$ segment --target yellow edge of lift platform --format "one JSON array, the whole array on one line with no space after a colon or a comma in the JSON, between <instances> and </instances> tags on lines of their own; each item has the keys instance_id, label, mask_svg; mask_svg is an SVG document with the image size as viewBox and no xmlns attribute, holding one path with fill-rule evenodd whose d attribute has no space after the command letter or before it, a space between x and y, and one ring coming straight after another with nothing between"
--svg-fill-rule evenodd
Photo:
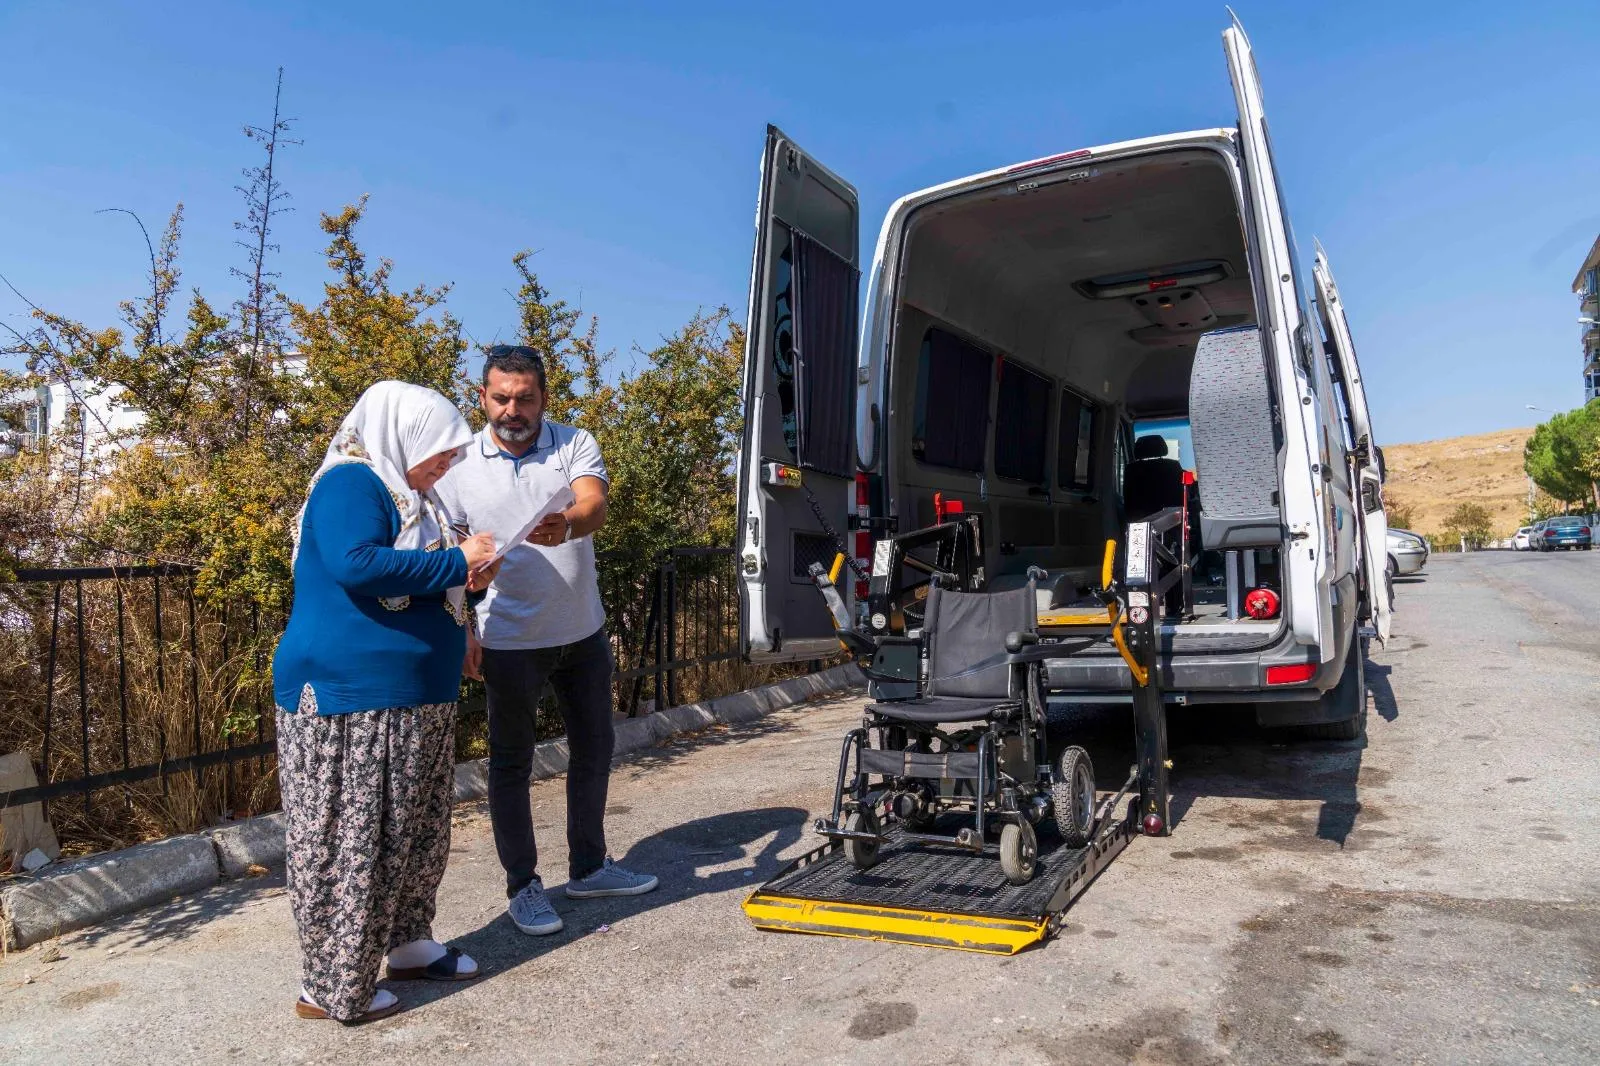
<instances>
[{"instance_id":1,"label":"yellow edge of lift platform","mask_svg":"<svg viewBox=\"0 0 1600 1066\"><path fill-rule=\"evenodd\" d=\"M753 925L760 930L833 936L943 948L990 954L1013 955L1050 937L1058 928L1062 915L1136 835L1132 806L1125 816L1109 815L1086 848L1070 849L1077 858L1047 875L1048 900L1040 903L1037 912L1008 915L900 905L889 902L815 897L779 885L802 869L847 861L836 844L826 845L802 856L749 896L741 906Z\"/></svg>"},{"instance_id":2,"label":"yellow edge of lift platform","mask_svg":"<svg viewBox=\"0 0 1600 1066\"><path fill-rule=\"evenodd\" d=\"M982 953L1012 955L1041 940L1049 933L1050 919L1022 920L803 899L769 894L758 890L743 903L744 911L758 929L916 944Z\"/></svg>"}]
</instances>

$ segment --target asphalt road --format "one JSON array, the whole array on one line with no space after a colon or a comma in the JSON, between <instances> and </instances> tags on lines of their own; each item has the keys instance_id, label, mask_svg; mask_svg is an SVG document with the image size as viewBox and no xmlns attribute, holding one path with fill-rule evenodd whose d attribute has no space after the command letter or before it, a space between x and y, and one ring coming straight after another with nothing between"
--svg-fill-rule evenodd
<instances>
[{"instance_id":1,"label":"asphalt road","mask_svg":"<svg viewBox=\"0 0 1600 1066\"><path fill-rule=\"evenodd\" d=\"M408 1010L384 1022L353 1029L293 1017L298 958L280 878L240 882L9 958L0 967L0 1058L9 1063L278 1062L546 1062L1291 1063L1592 1063L1600 1060L1600 786L1594 755L1600 735L1600 554L1482 555L1434 558L1422 579L1399 582L1395 637L1371 657L1369 734L1365 742L1304 744L1256 730L1243 715L1195 710L1173 712L1177 825L1171 838L1136 840L1073 908L1060 938L1010 959L858 941L756 932L740 914L742 896L813 842L804 828L828 800L839 735L857 718L856 698L785 711L750 729L712 733L627 760L613 776L612 850L628 864L660 873L663 889L632 901L558 902L569 927L556 938L523 938L503 918L499 875L481 806L461 808L436 930L479 958L487 976L469 985L397 988ZM1061 714L1054 732L1090 745L1104 786L1120 778L1132 752L1125 710L1096 709ZM562 881L560 781L534 788L550 883Z\"/></svg>"}]
</instances>

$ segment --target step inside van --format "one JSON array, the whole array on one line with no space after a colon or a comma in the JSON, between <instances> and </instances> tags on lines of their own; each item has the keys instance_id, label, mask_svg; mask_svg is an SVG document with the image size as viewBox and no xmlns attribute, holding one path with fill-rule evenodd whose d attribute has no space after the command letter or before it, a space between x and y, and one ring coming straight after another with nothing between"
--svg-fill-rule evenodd
<instances>
[{"instance_id":1,"label":"step inside van","mask_svg":"<svg viewBox=\"0 0 1600 1066\"><path fill-rule=\"evenodd\" d=\"M839 580L863 628L905 620L865 616L866 582L879 539L974 513L982 517L981 582L993 591L1037 580L1041 614L1081 600L1095 584L1104 542L1159 508L1186 505L1197 554L1192 602L1162 618L1161 687L1174 704L1253 702L1263 724L1310 726L1328 736L1355 736L1364 723L1363 634L1388 635L1381 462L1344 306L1320 245L1308 270L1295 249L1249 40L1236 22L1222 36L1238 110L1237 125L1084 148L952 181L899 198L884 219L859 308L862 249L856 191L778 129L769 127L763 154L748 326L738 542L744 651L755 662L823 658L839 651L834 623L810 571L846 554L851 572ZM1114 700L1128 691L1127 667L1112 648L1051 661L1050 689L1081 701Z\"/></svg>"}]
</instances>

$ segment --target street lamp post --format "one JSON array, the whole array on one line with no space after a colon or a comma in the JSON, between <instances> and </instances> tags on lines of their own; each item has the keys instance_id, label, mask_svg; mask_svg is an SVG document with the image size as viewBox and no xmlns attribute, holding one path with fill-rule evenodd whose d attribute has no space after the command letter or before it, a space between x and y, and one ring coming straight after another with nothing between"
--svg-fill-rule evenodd
<instances>
[{"instance_id":1,"label":"street lamp post","mask_svg":"<svg viewBox=\"0 0 1600 1066\"><path fill-rule=\"evenodd\" d=\"M1525 472L1528 490L1527 499L1528 522L1531 526L1535 520L1535 485L1531 475ZM1526 409L1539 413L1549 413L1534 405L1526 404Z\"/></svg>"}]
</instances>

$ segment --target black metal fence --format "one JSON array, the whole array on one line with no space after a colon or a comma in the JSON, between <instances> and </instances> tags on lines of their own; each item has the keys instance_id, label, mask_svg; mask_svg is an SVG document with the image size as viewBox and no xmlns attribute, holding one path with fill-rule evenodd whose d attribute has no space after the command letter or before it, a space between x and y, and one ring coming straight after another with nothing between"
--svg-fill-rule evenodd
<instances>
[{"instance_id":1,"label":"black metal fence","mask_svg":"<svg viewBox=\"0 0 1600 1066\"><path fill-rule=\"evenodd\" d=\"M0 752L28 751L40 784L0 794L0 808L56 800L51 819L98 828L79 834L146 837L196 828L223 816L276 808L270 656L283 620L263 617L252 605L217 606L196 595L194 571L176 566L19 570L16 581L0 585ZM652 562L601 554L599 577L615 654L614 705L629 716L734 691L759 679L740 662L737 576L732 548L678 547ZM482 729L466 714L462 729ZM126 834L115 827L133 818Z\"/></svg>"}]
</instances>

